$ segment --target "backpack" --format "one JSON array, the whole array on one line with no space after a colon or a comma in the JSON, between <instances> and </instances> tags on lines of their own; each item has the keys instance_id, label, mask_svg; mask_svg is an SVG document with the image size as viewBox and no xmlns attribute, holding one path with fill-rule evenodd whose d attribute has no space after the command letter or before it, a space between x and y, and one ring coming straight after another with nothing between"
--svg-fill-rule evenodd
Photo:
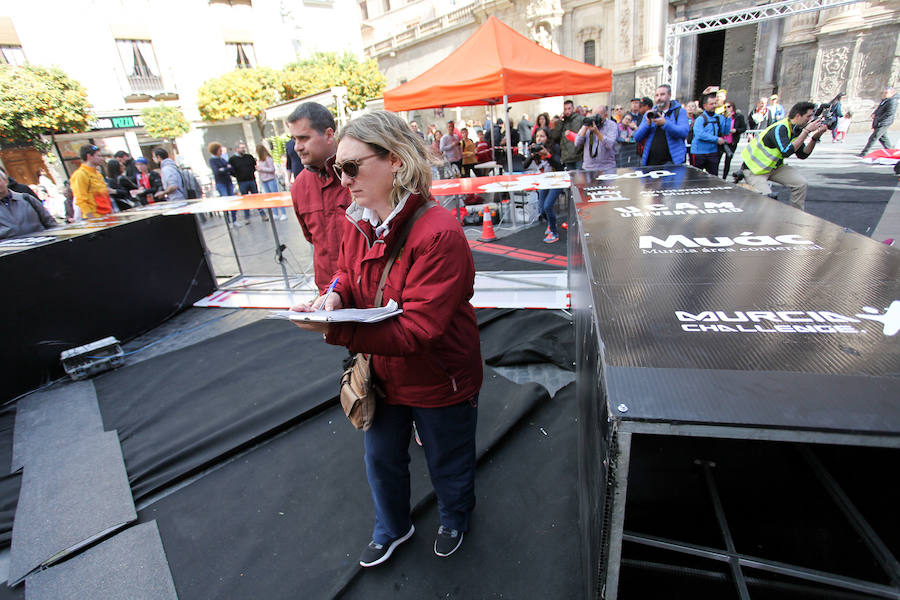
<instances>
[{"instance_id":1,"label":"backpack","mask_svg":"<svg viewBox=\"0 0 900 600\"><path fill-rule=\"evenodd\" d=\"M202 197L202 188L190 169L184 169L178 168L181 177L183 186L185 193L185 197L188 199L197 199Z\"/></svg>"}]
</instances>

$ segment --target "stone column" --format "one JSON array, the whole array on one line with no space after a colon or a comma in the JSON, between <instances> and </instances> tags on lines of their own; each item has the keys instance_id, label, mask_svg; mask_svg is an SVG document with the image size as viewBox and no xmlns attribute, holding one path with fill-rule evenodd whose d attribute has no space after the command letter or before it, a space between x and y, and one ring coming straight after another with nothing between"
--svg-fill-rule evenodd
<instances>
[{"instance_id":1,"label":"stone column","mask_svg":"<svg viewBox=\"0 0 900 600\"><path fill-rule=\"evenodd\" d=\"M639 9L643 25L640 29L641 33L641 40L638 61L638 66L649 65L657 65L663 63L664 37L664 24L668 6L666 0L639 0L641 5Z\"/></svg>"}]
</instances>

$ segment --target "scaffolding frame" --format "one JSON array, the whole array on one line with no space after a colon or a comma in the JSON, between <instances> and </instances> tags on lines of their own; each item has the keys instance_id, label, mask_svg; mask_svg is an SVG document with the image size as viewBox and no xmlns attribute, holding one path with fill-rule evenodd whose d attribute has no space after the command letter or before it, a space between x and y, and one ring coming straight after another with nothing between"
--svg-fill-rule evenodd
<instances>
[{"instance_id":1,"label":"scaffolding frame","mask_svg":"<svg viewBox=\"0 0 900 600\"><path fill-rule=\"evenodd\" d=\"M672 95L676 95L678 83L678 72L676 65L680 56L680 45L681 38L692 35L727 29L750 24L754 24L800 14L839 7L860 2L862 0L783 0L781 1L684 21L668 24L666 28L663 71L665 80L672 86Z\"/></svg>"}]
</instances>

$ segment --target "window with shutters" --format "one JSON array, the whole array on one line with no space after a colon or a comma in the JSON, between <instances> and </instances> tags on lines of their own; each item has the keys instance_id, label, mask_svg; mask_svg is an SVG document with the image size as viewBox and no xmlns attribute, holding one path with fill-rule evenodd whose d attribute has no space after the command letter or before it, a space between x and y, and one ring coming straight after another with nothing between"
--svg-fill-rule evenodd
<instances>
[{"instance_id":1,"label":"window with shutters","mask_svg":"<svg viewBox=\"0 0 900 600\"><path fill-rule=\"evenodd\" d=\"M132 93L142 93L160 91L163 87L160 72L151 41L147 40L125 39L117 39L116 44Z\"/></svg>"},{"instance_id":2,"label":"window with shutters","mask_svg":"<svg viewBox=\"0 0 900 600\"><path fill-rule=\"evenodd\" d=\"M237 68L252 68L256 66L254 46L252 43L235 42L225 43L229 51L235 59L235 64Z\"/></svg>"},{"instance_id":3,"label":"window with shutters","mask_svg":"<svg viewBox=\"0 0 900 600\"><path fill-rule=\"evenodd\" d=\"M595 44L595 40L586 40L584 43L584 62L592 65L596 65Z\"/></svg>"}]
</instances>

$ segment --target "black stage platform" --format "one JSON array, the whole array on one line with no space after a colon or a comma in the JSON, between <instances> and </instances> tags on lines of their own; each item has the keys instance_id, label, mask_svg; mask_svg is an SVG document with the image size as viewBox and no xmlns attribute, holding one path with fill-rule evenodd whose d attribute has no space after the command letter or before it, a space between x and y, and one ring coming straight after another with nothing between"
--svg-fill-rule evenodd
<instances>
[{"instance_id":1,"label":"black stage platform","mask_svg":"<svg viewBox=\"0 0 900 600\"><path fill-rule=\"evenodd\" d=\"M812 597L839 597L847 591L885 597L900 596L896 511L862 510L871 493L890 493L897 503L896 487L888 483L900 463L900 251L685 166L629 171L576 182L577 229L570 235L570 284L577 327L582 513L588 597L649 597L651 589L671 595L676 574L696 573L683 597L750 597L752 591L781 589L790 595L800 583ZM843 489L831 472L848 468L846 461L824 468L815 448L773 442L848 445L860 460L879 460L869 488ZM678 529L662 526L679 519L698 526Z\"/></svg>"},{"instance_id":2,"label":"black stage platform","mask_svg":"<svg viewBox=\"0 0 900 600\"><path fill-rule=\"evenodd\" d=\"M421 449L410 441L414 518L418 533L381 569L362 570L357 564L358 554L370 537L373 515L363 462L362 434L351 427L336 404L337 382L345 350L323 344L319 337L279 320L263 320L183 348L99 376L87 382L95 389L103 430L117 432L140 523L157 529L178 598L329 598L333 597L420 598L439 592L445 598L507 597L576 597L583 578L578 553L575 387L570 385L551 398L543 387L532 383L515 384L487 366L479 405L477 509L463 548L451 561L436 558L430 548L437 526L436 507ZM496 365L544 364L557 345L573 347L573 324L558 313L518 310L485 310L478 313L486 359ZM83 567L78 585L100 585L104 578L121 575L105 548L136 528L133 523L123 531L39 574L45 578ZM42 392L64 398L70 383L62 383ZM31 575L23 589L54 589ZM22 597L22 585L0 592L0 597ZM504 349L502 339L515 329L519 342ZM122 563L140 561L129 553Z\"/></svg>"},{"instance_id":3,"label":"black stage platform","mask_svg":"<svg viewBox=\"0 0 900 600\"><path fill-rule=\"evenodd\" d=\"M5 317L0 325L0 338L6 341L0 353L5 375L1 399L7 400L63 374L60 362L60 352L109 336L125 341L151 329L216 289L215 280L194 215L163 216L173 203L160 203L143 210L128 211L45 232L38 236L0 241L0 280L7 281L13 293L3 294L2 307Z\"/></svg>"}]
</instances>

